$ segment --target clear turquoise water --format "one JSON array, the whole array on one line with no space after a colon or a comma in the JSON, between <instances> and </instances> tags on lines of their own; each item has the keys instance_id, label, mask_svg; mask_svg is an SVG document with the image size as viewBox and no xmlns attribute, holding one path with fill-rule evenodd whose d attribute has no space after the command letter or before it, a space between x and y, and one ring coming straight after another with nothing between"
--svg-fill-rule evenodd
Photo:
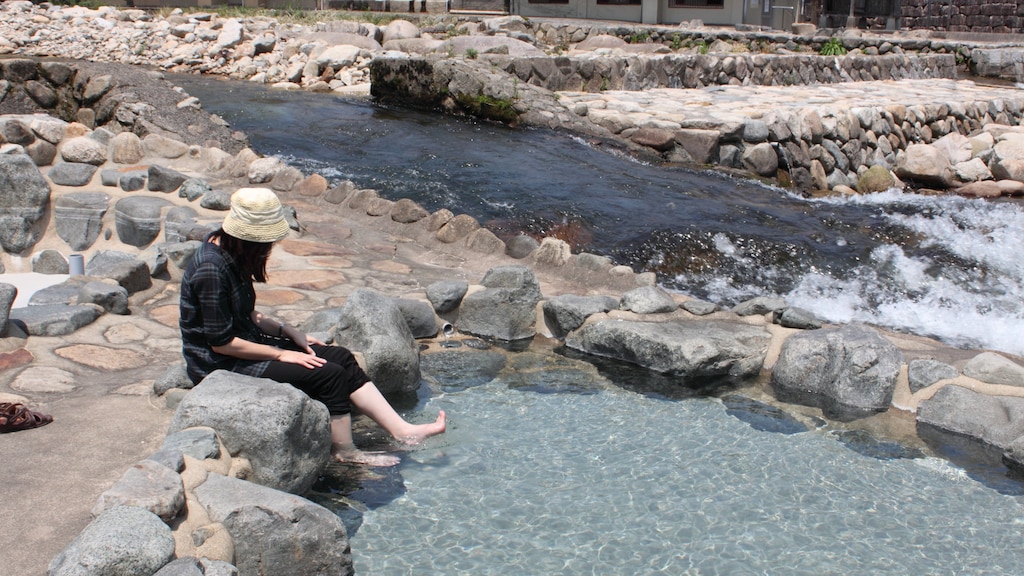
<instances>
[{"instance_id":1,"label":"clear turquoise water","mask_svg":"<svg viewBox=\"0 0 1024 576\"><path fill-rule=\"evenodd\" d=\"M735 417L719 398L673 399L625 390L586 367L576 372L564 358L556 365L507 366L492 378L466 370L464 363L443 358L425 363L427 383L421 404L408 417L425 420L442 408L451 415L449 433L403 455L403 464L351 495L362 522L350 530L356 572L363 575L438 574L1019 574L1024 557L1019 537L1024 518L1020 497L1005 495L974 480L950 462L932 457L879 459L848 448L830 423L790 435L757 430ZM381 499L381 487L392 496Z\"/></svg>"}]
</instances>

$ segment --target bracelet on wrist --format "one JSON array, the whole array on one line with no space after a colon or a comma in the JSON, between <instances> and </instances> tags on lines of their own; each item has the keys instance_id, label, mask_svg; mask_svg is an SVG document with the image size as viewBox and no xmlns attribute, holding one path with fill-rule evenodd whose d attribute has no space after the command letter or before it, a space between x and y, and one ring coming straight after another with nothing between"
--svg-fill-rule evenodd
<instances>
[{"instance_id":1,"label":"bracelet on wrist","mask_svg":"<svg viewBox=\"0 0 1024 576\"><path fill-rule=\"evenodd\" d=\"M282 337L283 335L283 331L285 326L282 322L280 325L279 323L279 330L278 337Z\"/></svg>"}]
</instances>

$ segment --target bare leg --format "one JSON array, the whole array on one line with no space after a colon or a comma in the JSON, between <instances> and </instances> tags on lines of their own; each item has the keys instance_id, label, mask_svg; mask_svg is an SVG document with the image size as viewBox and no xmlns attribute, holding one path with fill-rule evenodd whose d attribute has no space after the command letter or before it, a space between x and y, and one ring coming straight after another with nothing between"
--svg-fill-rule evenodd
<instances>
[{"instance_id":1,"label":"bare leg","mask_svg":"<svg viewBox=\"0 0 1024 576\"><path fill-rule=\"evenodd\" d=\"M358 449L354 446L352 435L350 414L341 416L332 416L331 421L331 447L332 455L341 462L348 462L383 467L397 465L400 459L393 455L378 453L365 452Z\"/></svg>"},{"instance_id":2,"label":"bare leg","mask_svg":"<svg viewBox=\"0 0 1024 576\"><path fill-rule=\"evenodd\" d=\"M412 424L406 421L397 413L372 382L368 382L350 395L350 402L382 427L397 440L409 444L416 444L428 437L443 433L446 429L446 417L444 411L440 411L437 419L433 422L425 424Z\"/></svg>"}]
</instances>

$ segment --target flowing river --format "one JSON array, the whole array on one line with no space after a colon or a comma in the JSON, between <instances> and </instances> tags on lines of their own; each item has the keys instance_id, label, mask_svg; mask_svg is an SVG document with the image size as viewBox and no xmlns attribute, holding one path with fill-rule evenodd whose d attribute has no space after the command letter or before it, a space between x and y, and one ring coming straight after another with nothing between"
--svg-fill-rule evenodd
<instances>
[{"instance_id":1,"label":"flowing river","mask_svg":"<svg viewBox=\"0 0 1024 576\"><path fill-rule=\"evenodd\" d=\"M569 358L533 371L480 372L481 364L526 362L531 354L462 349L423 356L426 383L408 417L425 420L443 408L452 416L449 432L404 455L402 464L354 487L325 481L318 492L348 523L357 574L1011 574L1024 563L1019 534L1024 521L1022 487L986 451L951 440L898 444L806 416L793 417L731 391L676 395L650 382L661 377L641 371L593 371ZM640 163L587 141L541 130L519 130L316 94L270 91L256 85L177 76L174 80L249 137L255 150L332 179L349 179L390 199L412 198L429 210L444 208L473 215L498 234L552 234L640 271L656 271L663 287L727 305L758 295L777 295L832 322L866 322L933 337L955 345L1024 354L1024 261L1017 250L1024 239L1024 212L1017 201L982 201L891 192L847 199L808 200L775 188L714 173Z\"/></svg>"}]
</instances>

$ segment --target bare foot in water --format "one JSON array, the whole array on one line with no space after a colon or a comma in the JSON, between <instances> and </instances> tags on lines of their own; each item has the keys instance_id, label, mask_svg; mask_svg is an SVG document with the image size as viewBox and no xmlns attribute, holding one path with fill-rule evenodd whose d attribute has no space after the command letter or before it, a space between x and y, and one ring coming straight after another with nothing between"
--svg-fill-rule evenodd
<instances>
[{"instance_id":1,"label":"bare foot in water","mask_svg":"<svg viewBox=\"0 0 1024 576\"><path fill-rule=\"evenodd\" d=\"M446 413L441 409L435 421L431 423L415 425L410 425L406 433L396 439L406 444L413 445L418 444L428 437L441 434L446 431Z\"/></svg>"},{"instance_id":2,"label":"bare foot in water","mask_svg":"<svg viewBox=\"0 0 1024 576\"><path fill-rule=\"evenodd\" d=\"M367 452L356 449L337 449L332 454L335 459L343 463L350 463L366 465L374 467L388 467L397 465L400 461L398 457L393 455L381 452Z\"/></svg>"}]
</instances>

